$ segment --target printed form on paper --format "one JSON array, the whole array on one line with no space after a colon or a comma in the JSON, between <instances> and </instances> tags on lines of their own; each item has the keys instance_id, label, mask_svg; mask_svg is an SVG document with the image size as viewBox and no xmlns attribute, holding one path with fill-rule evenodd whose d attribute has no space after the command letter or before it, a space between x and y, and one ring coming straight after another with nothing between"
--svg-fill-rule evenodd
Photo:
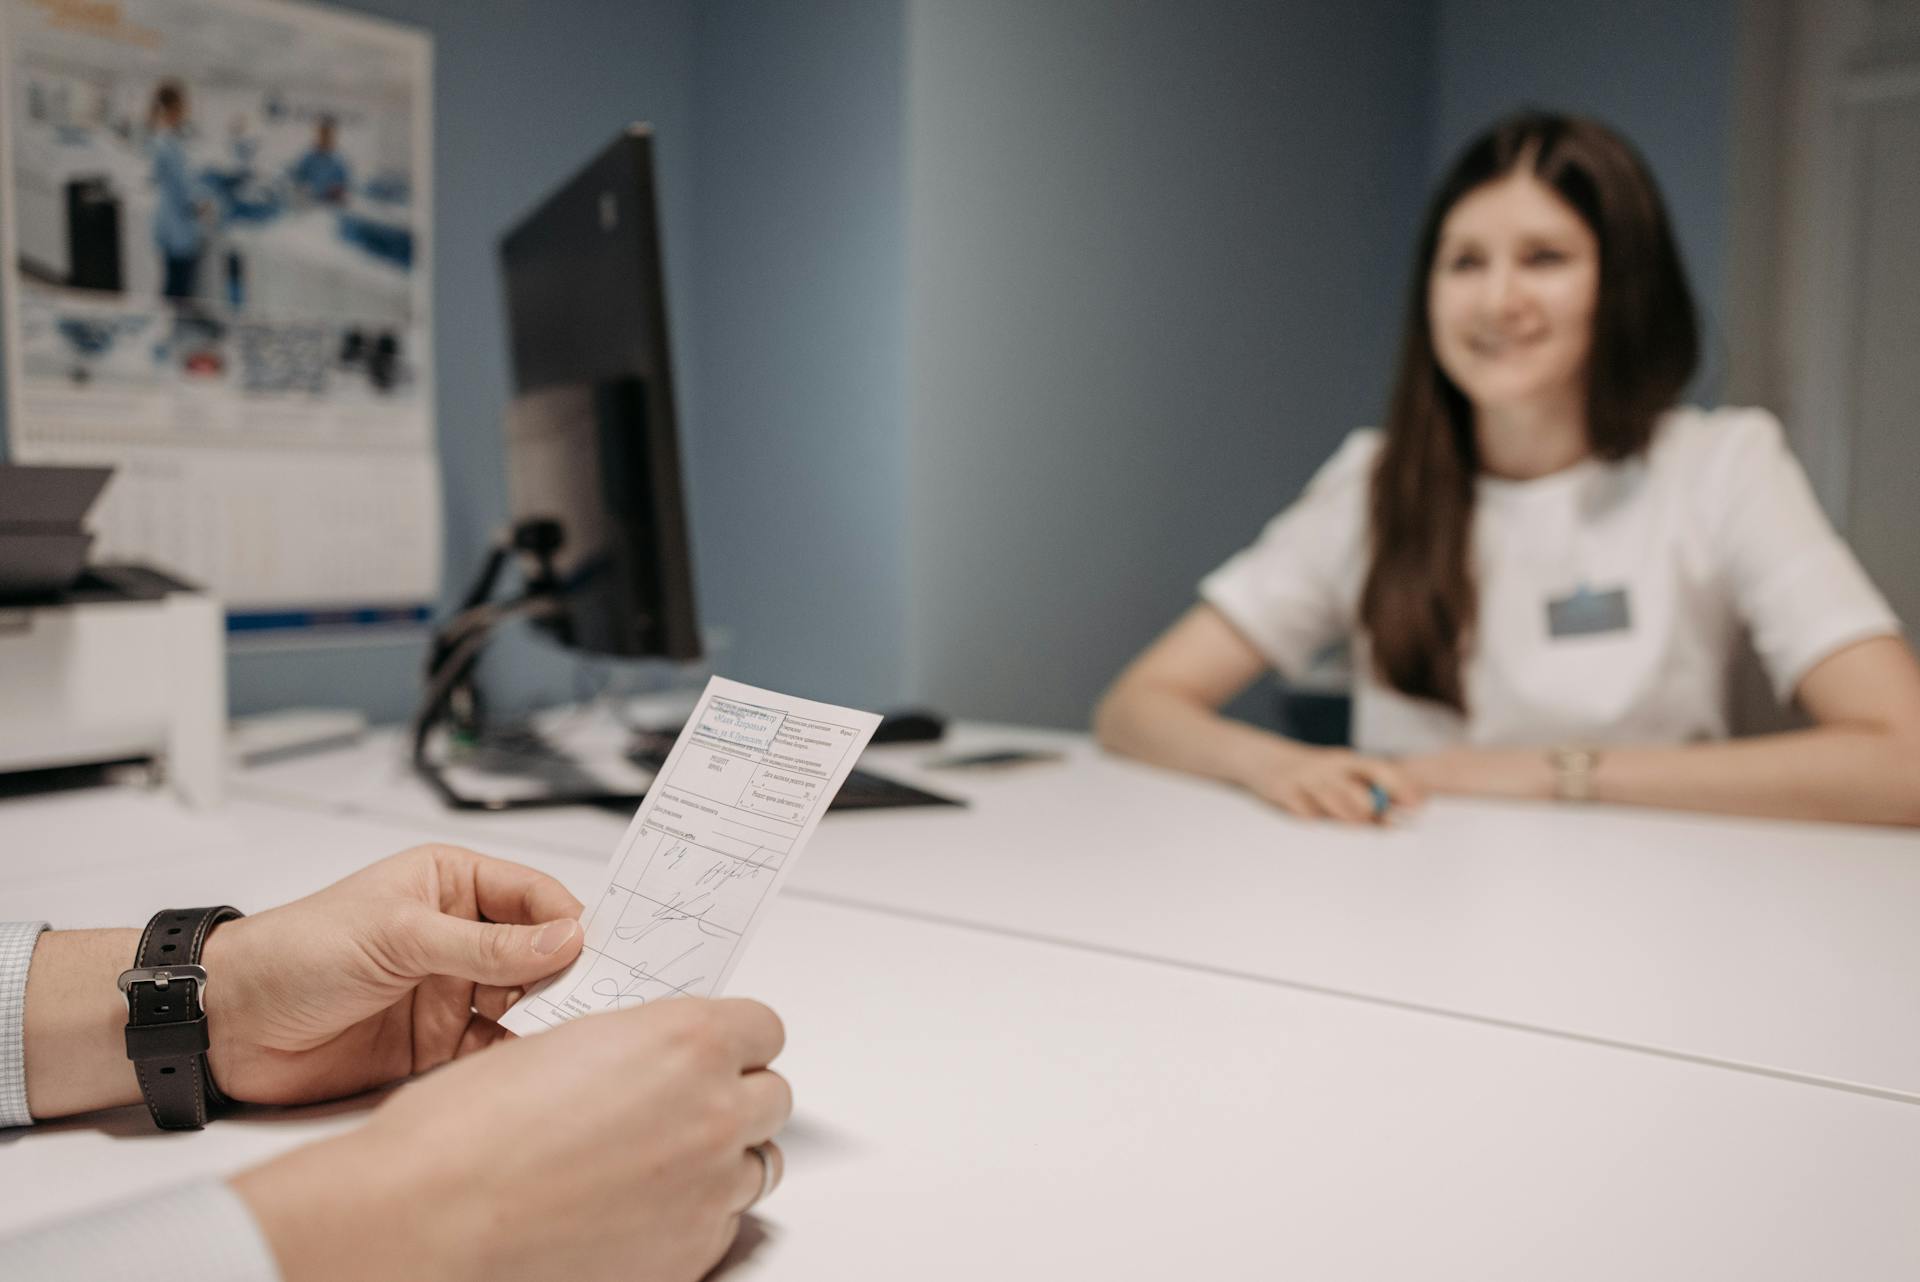
<instances>
[{"instance_id":1,"label":"printed form on paper","mask_svg":"<svg viewBox=\"0 0 1920 1282\"><path fill-rule=\"evenodd\" d=\"M605 887L586 905L582 954L566 971L527 993L499 1021L517 1034L528 1035L583 1015L671 996L719 995L782 883L879 723L878 715L768 692L714 677L703 694L610 860Z\"/></svg>"}]
</instances>

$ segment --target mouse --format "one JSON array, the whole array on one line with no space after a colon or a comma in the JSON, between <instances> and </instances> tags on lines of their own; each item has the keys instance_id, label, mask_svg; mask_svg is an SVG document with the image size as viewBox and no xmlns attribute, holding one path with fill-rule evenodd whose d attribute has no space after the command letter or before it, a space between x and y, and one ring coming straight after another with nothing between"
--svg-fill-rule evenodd
<instances>
[{"instance_id":1,"label":"mouse","mask_svg":"<svg viewBox=\"0 0 1920 1282\"><path fill-rule=\"evenodd\" d=\"M945 718L939 714L925 709L902 709L884 714L870 741L874 744L924 742L938 740L944 735Z\"/></svg>"}]
</instances>

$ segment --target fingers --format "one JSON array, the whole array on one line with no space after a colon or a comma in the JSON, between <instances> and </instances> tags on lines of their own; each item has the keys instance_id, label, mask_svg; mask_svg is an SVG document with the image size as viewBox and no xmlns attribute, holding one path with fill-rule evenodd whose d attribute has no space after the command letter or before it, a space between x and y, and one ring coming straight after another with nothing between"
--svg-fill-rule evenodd
<instances>
[{"instance_id":1,"label":"fingers","mask_svg":"<svg viewBox=\"0 0 1920 1282\"><path fill-rule=\"evenodd\" d=\"M453 862L471 879L476 907L483 918L494 922L529 924L580 917L585 908L560 881L533 868L456 847L438 847L435 855L442 863Z\"/></svg>"},{"instance_id":2,"label":"fingers","mask_svg":"<svg viewBox=\"0 0 1920 1282\"><path fill-rule=\"evenodd\" d=\"M1277 793L1278 803L1290 814L1304 819L1364 822L1371 819L1370 806L1363 786L1338 776L1322 775L1291 783Z\"/></svg>"},{"instance_id":3,"label":"fingers","mask_svg":"<svg viewBox=\"0 0 1920 1282\"><path fill-rule=\"evenodd\" d=\"M465 980L445 975L433 975L424 979L415 990L411 1007L410 1036L413 1074L426 1072L456 1057L467 1034L472 1018L469 1008L472 985Z\"/></svg>"},{"instance_id":4,"label":"fingers","mask_svg":"<svg viewBox=\"0 0 1920 1282\"><path fill-rule=\"evenodd\" d=\"M1362 779L1351 773L1324 779L1316 793L1316 797L1330 818L1353 823L1374 823L1381 817L1376 811L1373 799Z\"/></svg>"},{"instance_id":5,"label":"fingers","mask_svg":"<svg viewBox=\"0 0 1920 1282\"><path fill-rule=\"evenodd\" d=\"M793 1097L789 1083L778 1072L762 1069L746 1073L741 1079L746 1140L751 1144L767 1140L784 1127L791 1114Z\"/></svg>"},{"instance_id":6,"label":"fingers","mask_svg":"<svg viewBox=\"0 0 1920 1282\"><path fill-rule=\"evenodd\" d=\"M550 1036L614 1036L634 1039L634 1044L657 1056L663 1049L680 1051L680 1057L698 1073L735 1076L763 1069L784 1049L785 1033L779 1017L765 1005L749 999L686 997L648 1002L620 1010L607 1011L567 1022Z\"/></svg>"},{"instance_id":7,"label":"fingers","mask_svg":"<svg viewBox=\"0 0 1920 1282\"><path fill-rule=\"evenodd\" d=\"M377 927L389 936L382 941L383 951L414 978L445 974L479 984L503 987L523 986L554 973L573 960L582 945L581 923L569 917L536 925L517 925L470 921L421 905L385 918Z\"/></svg>"},{"instance_id":8,"label":"fingers","mask_svg":"<svg viewBox=\"0 0 1920 1282\"><path fill-rule=\"evenodd\" d=\"M1410 807L1420 805L1425 799L1425 792L1406 770L1395 762L1375 758L1359 757L1353 762L1356 772L1369 782L1383 789L1395 805Z\"/></svg>"},{"instance_id":9,"label":"fingers","mask_svg":"<svg viewBox=\"0 0 1920 1282\"><path fill-rule=\"evenodd\" d=\"M512 1038L514 1034L489 1018L476 1015L471 1017L454 1052L454 1058L457 1059L486 1048L500 1041Z\"/></svg>"},{"instance_id":10,"label":"fingers","mask_svg":"<svg viewBox=\"0 0 1920 1282\"><path fill-rule=\"evenodd\" d=\"M785 1039L784 1027L777 1014L761 1003L745 998L718 998L709 1003L711 1011L741 1067L748 1071L767 1067L784 1047Z\"/></svg>"},{"instance_id":11,"label":"fingers","mask_svg":"<svg viewBox=\"0 0 1920 1282\"><path fill-rule=\"evenodd\" d=\"M1333 750L1273 788L1270 799L1290 814L1306 819L1327 819L1356 823L1385 823L1395 807L1412 808L1424 801L1424 793L1407 772L1394 762Z\"/></svg>"},{"instance_id":12,"label":"fingers","mask_svg":"<svg viewBox=\"0 0 1920 1282\"><path fill-rule=\"evenodd\" d=\"M505 987L483 984L475 986L471 1003L473 1010L489 1020L498 1021L511 1006L525 994L527 988L520 986Z\"/></svg>"},{"instance_id":13,"label":"fingers","mask_svg":"<svg viewBox=\"0 0 1920 1282\"><path fill-rule=\"evenodd\" d=\"M769 1140L742 1153L737 1170L734 1196L729 1205L736 1208L736 1214L744 1213L777 1189L784 1176L784 1156L778 1145Z\"/></svg>"},{"instance_id":14,"label":"fingers","mask_svg":"<svg viewBox=\"0 0 1920 1282\"><path fill-rule=\"evenodd\" d=\"M1302 784L1292 784L1283 787L1277 791L1275 798L1278 805L1289 814L1299 818L1312 819L1322 819L1327 817L1326 812L1314 799L1309 789Z\"/></svg>"}]
</instances>

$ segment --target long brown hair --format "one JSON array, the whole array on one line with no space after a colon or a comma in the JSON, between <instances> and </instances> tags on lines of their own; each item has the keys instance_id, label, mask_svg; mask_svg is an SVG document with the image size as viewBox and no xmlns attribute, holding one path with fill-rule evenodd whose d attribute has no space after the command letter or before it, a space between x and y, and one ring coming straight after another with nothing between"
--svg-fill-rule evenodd
<instances>
[{"instance_id":1,"label":"long brown hair","mask_svg":"<svg viewBox=\"0 0 1920 1282\"><path fill-rule=\"evenodd\" d=\"M1462 665L1472 646L1477 597L1471 564L1471 531L1478 460L1472 406L1439 365L1432 342L1428 301L1429 278L1446 214L1467 194L1524 166L1577 210L1599 241L1599 277L1585 404L1590 450L1602 459L1621 460L1646 449L1659 414L1671 405L1693 373L1699 354L1695 310L1661 198L1648 169L1626 141L1596 121L1531 111L1500 121L1469 144L1450 169L1429 205L1420 236L1400 358L1371 493L1372 559L1358 611L1377 674L1394 689L1466 712Z\"/></svg>"}]
</instances>

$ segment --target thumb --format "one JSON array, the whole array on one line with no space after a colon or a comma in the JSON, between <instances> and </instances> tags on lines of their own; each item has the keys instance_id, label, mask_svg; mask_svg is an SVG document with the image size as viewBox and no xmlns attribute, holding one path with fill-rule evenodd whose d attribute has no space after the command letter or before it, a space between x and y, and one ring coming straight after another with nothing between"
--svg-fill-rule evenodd
<instances>
[{"instance_id":1,"label":"thumb","mask_svg":"<svg viewBox=\"0 0 1920 1282\"><path fill-rule=\"evenodd\" d=\"M430 911L408 923L413 935L411 954L418 965L420 975L447 975L474 982L502 986L527 984L553 974L576 958L583 940L579 921L569 918L531 925L478 922Z\"/></svg>"}]
</instances>

